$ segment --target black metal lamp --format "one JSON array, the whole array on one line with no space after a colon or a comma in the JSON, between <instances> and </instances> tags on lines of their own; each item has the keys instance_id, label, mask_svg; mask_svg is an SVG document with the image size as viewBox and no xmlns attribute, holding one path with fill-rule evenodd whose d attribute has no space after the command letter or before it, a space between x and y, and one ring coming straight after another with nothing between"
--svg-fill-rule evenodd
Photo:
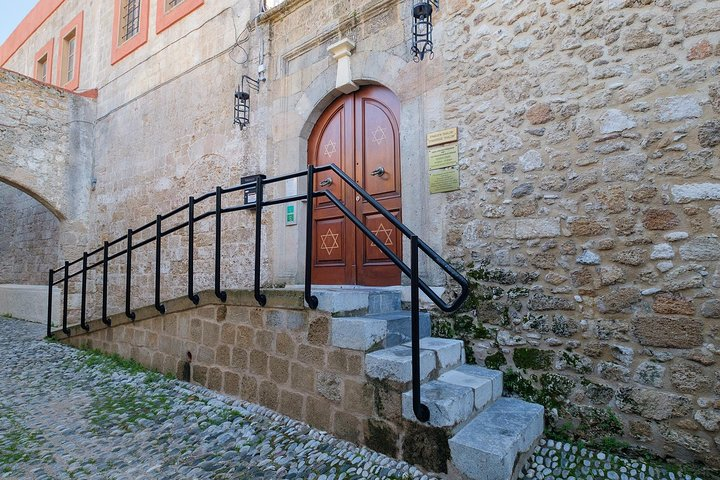
<instances>
[{"instance_id":1,"label":"black metal lamp","mask_svg":"<svg viewBox=\"0 0 720 480\"><path fill-rule=\"evenodd\" d=\"M249 103L250 95L248 91L251 88L257 92L259 92L259 81L244 75L242 76L241 83L235 93L234 125L239 125L241 130L248 126L250 122L250 105Z\"/></svg>"},{"instance_id":2,"label":"black metal lamp","mask_svg":"<svg viewBox=\"0 0 720 480\"><path fill-rule=\"evenodd\" d=\"M433 8L439 9L439 0L414 0L413 5L413 24L412 31L413 41L412 50L415 62L421 62L427 55L431 60L434 56L432 35L433 29L432 18Z\"/></svg>"}]
</instances>

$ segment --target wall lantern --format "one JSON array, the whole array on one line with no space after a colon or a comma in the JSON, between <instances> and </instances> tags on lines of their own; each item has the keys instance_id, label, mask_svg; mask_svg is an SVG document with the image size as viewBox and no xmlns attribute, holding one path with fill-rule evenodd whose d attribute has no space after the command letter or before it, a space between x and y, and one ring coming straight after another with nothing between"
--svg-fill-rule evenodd
<instances>
[{"instance_id":1,"label":"wall lantern","mask_svg":"<svg viewBox=\"0 0 720 480\"><path fill-rule=\"evenodd\" d=\"M250 122L250 105L249 101L250 97L249 88L259 92L259 81L243 75L240 84L235 94L234 125L239 125L241 130L248 126Z\"/></svg>"},{"instance_id":2,"label":"wall lantern","mask_svg":"<svg viewBox=\"0 0 720 480\"><path fill-rule=\"evenodd\" d=\"M431 60L434 56L432 34L433 30L432 19L433 7L439 9L439 0L414 0L413 5L413 24L412 31L413 39L412 52L414 55L414 62L421 62L427 54Z\"/></svg>"}]
</instances>

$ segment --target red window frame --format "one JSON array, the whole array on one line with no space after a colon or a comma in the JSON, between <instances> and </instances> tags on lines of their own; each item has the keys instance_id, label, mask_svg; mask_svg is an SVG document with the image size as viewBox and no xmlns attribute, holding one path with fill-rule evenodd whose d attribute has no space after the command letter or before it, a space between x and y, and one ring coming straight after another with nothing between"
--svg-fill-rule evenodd
<instances>
[{"instance_id":1,"label":"red window frame","mask_svg":"<svg viewBox=\"0 0 720 480\"><path fill-rule=\"evenodd\" d=\"M165 10L166 0L157 0L156 31L157 35L191 13L200 7L204 4L204 0L184 0L183 2L167 11Z\"/></svg>"},{"instance_id":2,"label":"red window frame","mask_svg":"<svg viewBox=\"0 0 720 480\"><path fill-rule=\"evenodd\" d=\"M115 7L113 23L111 65L116 64L146 43L148 39L149 22L150 0L141 0L139 32L127 41L120 43L120 24L123 0L115 0Z\"/></svg>"},{"instance_id":3,"label":"red window frame","mask_svg":"<svg viewBox=\"0 0 720 480\"><path fill-rule=\"evenodd\" d=\"M53 71L52 73L53 65L54 39L52 39L35 54L34 61L33 76L37 81L43 81L37 77L37 69L39 61L46 55L46 78L45 83L52 84Z\"/></svg>"},{"instance_id":4,"label":"red window frame","mask_svg":"<svg viewBox=\"0 0 720 480\"><path fill-rule=\"evenodd\" d=\"M65 89L73 91L78 89L80 81L80 72L82 52L83 28L84 12L80 12L71 22L62 29L60 33L59 58L57 69L57 85ZM65 38L75 29L75 47L73 67L73 78L68 82L63 83L63 65Z\"/></svg>"}]
</instances>

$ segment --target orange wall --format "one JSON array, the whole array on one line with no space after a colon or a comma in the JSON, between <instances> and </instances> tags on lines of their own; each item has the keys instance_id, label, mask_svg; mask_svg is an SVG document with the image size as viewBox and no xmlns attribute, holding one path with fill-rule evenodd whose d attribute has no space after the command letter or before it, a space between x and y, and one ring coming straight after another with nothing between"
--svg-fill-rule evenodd
<instances>
[{"instance_id":1,"label":"orange wall","mask_svg":"<svg viewBox=\"0 0 720 480\"><path fill-rule=\"evenodd\" d=\"M0 47L0 67L5 65L8 61L34 32L63 4L65 0L40 0L8 38Z\"/></svg>"}]
</instances>

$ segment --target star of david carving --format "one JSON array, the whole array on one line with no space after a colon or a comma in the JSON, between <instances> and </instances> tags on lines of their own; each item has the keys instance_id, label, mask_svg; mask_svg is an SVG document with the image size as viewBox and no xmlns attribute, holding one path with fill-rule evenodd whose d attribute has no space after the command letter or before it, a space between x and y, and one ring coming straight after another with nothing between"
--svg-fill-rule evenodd
<instances>
[{"instance_id":1,"label":"star of david carving","mask_svg":"<svg viewBox=\"0 0 720 480\"><path fill-rule=\"evenodd\" d=\"M378 126L373 133L373 141L379 145L383 144L382 143L386 138L386 133L384 129L380 126Z\"/></svg>"},{"instance_id":2,"label":"star of david carving","mask_svg":"<svg viewBox=\"0 0 720 480\"><path fill-rule=\"evenodd\" d=\"M392 228L389 229L385 227L383 223L380 223L379 227L375 230L371 232L381 240L380 233L387 238L383 243L387 246L392 246L393 244L391 237L393 230ZM371 247L376 247L375 242L371 243Z\"/></svg>"},{"instance_id":3,"label":"star of david carving","mask_svg":"<svg viewBox=\"0 0 720 480\"><path fill-rule=\"evenodd\" d=\"M337 150L336 145L334 141L330 140L324 147L324 154L328 157L332 157L332 156Z\"/></svg>"},{"instance_id":4,"label":"star of david carving","mask_svg":"<svg viewBox=\"0 0 720 480\"><path fill-rule=\"evenodd\" d=\"M328 256L332 255L335 249L340 249L338 242L339 233L335 233L330 229L328 229L327 233L321 236L322 244L320 248L326 252ZM332 244L328 246L328 240L332 240Z\"/></svg>"}]
</instances>

